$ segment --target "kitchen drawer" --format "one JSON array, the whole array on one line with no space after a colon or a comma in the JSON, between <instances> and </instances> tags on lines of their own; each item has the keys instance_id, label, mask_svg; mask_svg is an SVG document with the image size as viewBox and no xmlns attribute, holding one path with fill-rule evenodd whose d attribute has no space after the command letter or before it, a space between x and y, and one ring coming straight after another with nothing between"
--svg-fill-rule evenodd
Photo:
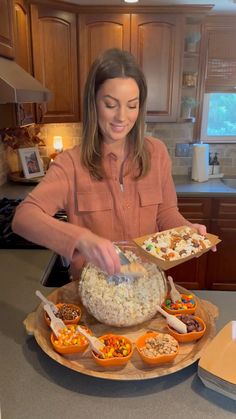
<instances>
[{"instance_id":1,"label":"kitchen drawer","mask_svg":"<svg viewBox=\"0 0 236 419\"><path fill-rule=\"evenodd\" d=\"M236 219L236 198L213 198L212 203L212 218L225 219Z\"/></svg>"},{"instance_id":2,"label":"kitchen drawer","mask_svg":"<svg viewBox=\"0 0 236 419\"><path fill-rule=\"evenodd\" d=\"M194 220L209 218L211 217L211 198L206 198L180 197L182 198L178 198L178 205L180 213L187 219Z\"/></svg>"}]
</instances>

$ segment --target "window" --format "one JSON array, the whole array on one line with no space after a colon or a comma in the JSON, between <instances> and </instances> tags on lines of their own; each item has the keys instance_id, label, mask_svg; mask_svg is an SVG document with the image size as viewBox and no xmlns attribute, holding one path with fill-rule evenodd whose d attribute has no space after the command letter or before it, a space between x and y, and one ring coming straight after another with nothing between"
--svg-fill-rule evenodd
<instances>
[{"instance_id":1,"label":"window","mask_svg":"<svg viewBox=\"0 0 236 419\"><path fill-rule=\"evenodd\" d=\"M204 95L203 114L201 132L201 140L205 142L220 143L232 142L236 143L236 93L208 93Z\"/></svg>"}]
</instances>

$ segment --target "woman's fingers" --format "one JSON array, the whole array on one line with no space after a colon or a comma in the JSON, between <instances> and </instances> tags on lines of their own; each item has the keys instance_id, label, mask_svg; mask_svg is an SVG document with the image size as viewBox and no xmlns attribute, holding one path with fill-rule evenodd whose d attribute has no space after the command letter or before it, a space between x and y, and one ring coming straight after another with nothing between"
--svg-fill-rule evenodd
<instances>
[{"instance_id":1,"label":"woman's fingers","mask_svg":"<svg viewBox=\"0 0 236 419\"><path fill-rule=\"evenodd\" d=\"M193 223L193 227L197 229L199 233L200 234L205 236L207 232L206 226L204 225L195 223L194 225Z\"/></svg>"},{"instance_id":2,"label":"woman's fingers","mask_svg":"<svg viewBox=\"0 0 236 419\"><path fill-rule=\"evenodd\" d=\"M205 225L199 224L195 223L197 224L193 224L193 227L197 229L199 233L200 234L204 236L207 234L207 230ZM218 251L217 250L216 246L214 246L210 249L214 252Z\"/></svg>"},{"instance_id":3,"label":"woman's fingers","mask_svg":"<svg viewBox=\"0 0 236 419\"><path fill-rule=\"evenodd\" d=\"M87 230L83 234L79 239L77 244L77 248L81 254L85 257L86 261L92 263L110 275L120 271L120 263L119 258L111 241L100 237Z\"/></svg>"}]
</instances>

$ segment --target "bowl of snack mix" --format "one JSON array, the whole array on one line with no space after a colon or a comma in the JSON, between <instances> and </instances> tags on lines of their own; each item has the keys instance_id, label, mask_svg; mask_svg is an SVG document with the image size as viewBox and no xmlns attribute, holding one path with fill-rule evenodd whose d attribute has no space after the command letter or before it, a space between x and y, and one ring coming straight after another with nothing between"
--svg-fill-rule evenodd
<instances>
[{"instance_id":1,"label":"bowl of snack mix","mask_svg":"<svg viewBox=\"0 0 236 419\"><path fill-rule=\"evenodd\" d=\"M60 303L56 304L56 306L58 308L58 312L54 314L59 318L62 319L65 324L77 324L79 321L81 317L81 309L78 305L69 303ZM46 322L50 327L50 319L48 315L45 310L45 318Z\"/></svg>"},{"instance_id":2,"label":"bowl of snack mix","mask_svg":"<svg viewBox=\"0 0 236 419\"><path fill-rule=\"evenodd\" d=\"M184 334L179 333L174 329L168 325L167 324L168 332L179 342L188 342L195 341L201 338L204 334L206 330L206 325L204 321L199 317L191 314L176 314L178 315L174 315L179 318L182 322L186 324L187 328L187 333L182 333Z\"/></svg>"},{"instance_id":3,"label":"bowl of snack mix","mask_svg":"<svg viewBox=\"0 0 236 419\"><path fill-rule=\"evenodd\" d=\"M179 351L179 345L177 340L169 334L165 333L160 333L149 331L137 339L136 344L136 348L140 356L145 363L152 365L167 363L173 361L177 355Z\"/></svg>"},{"instance_id":4,"label":"bowl of snack mix","mask_svg":"<svg viewBox=\"0 0 236 419\"><path fill-rule=\"evenodd\" d=\"M163 303L162 304L162 308L167 312L170 314L194 314L197 306L197 303L193 295L189 293L190 294L181 294L181 300L175 301L177 302L173 302L168 294Z\"/></svg>"},{"instance_id":5,"label":"bowl of snack mix","mask_svg":"<svg viewBox=\"0 0 236 419\"><path fill-rule=\"evenodd\" d=\"M133 346L131 341L127 337L122 335L118 335L110 333L99 337L99 339L105 345L102 351L103 355L99 355L92 351L92 355L95 362L99 365L104 367L119 366L123 366L129 361L132 356L133 352Z\"/></svg>"}]
</instances>

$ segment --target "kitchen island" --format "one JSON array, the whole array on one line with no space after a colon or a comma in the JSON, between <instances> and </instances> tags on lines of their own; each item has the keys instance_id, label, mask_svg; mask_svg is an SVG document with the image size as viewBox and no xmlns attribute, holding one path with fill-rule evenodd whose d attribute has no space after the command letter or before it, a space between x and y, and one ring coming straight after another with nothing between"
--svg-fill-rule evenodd
<instances>
[{"instance_id":1,"label":"kitchen island","mask_svg":"<svg viewBox=\"0 0 236 419\"><path fill-rule=\"evenodd\" d=\"M101 419L133 418L137 419L152 418L199 419L224 419L235 418L236 410L236 402L204 387L197 375L197 363L170 375L143 381L120 381L105 380L83 375L58 364L46 355L38 345L33 337L27 335L23 325L23 321L29 313L35 310L39 303L38 298L34 295L37 288L46 295L51 293L53 289L44 287L39 282L52 255L49 250L0 250L1 282L1 336L0 340L1 352L1 372L0 376L1 388L1 407L3 419L53 419L58 418L75 419L80 418ZM208 300L219 307L219 317L217 321L217 330L221 329L229 321L235 319L236 292L218 291L196 291L196 295L200 298Z\"/></svg>"}]
</instances>

